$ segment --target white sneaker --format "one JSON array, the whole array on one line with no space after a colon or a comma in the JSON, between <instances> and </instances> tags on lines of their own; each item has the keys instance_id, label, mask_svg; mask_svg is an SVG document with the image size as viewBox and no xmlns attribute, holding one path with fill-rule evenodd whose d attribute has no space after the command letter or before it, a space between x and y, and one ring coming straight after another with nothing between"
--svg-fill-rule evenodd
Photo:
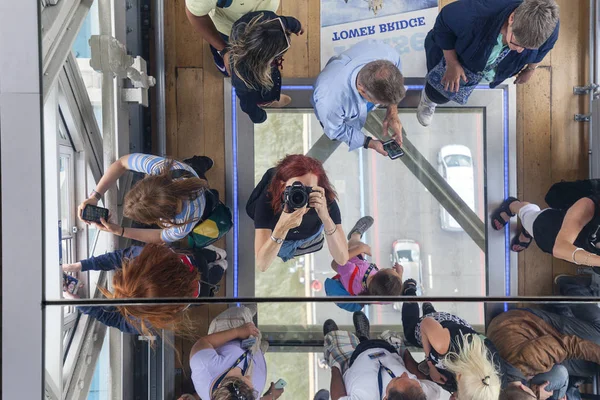
<instances>
[{"instance_id":1,"label":"white sneaker","mask_svg":"<svg viewBox=\"0 0 600 400\"><path fill-rule=\"evenodd\" d=\"M204 248L215 252L219 255L220 259L219 257L220 260L225 260L227 256L227 254L225 250L214 246L213 245L209 245Z\"/></svg>"},{"instance_id":2,"label":"white sneaker","mask_svg":"<svg viewBox=\"0 0 600 400\"><path fill-rule=\"evenodd\" d=\"M425 89L423 89L421 95L419 104L417 110L417 118L420 124L425 127L430 125L437 105L436 103L430 101L427 97L425 93Z\"/></svg>"},{"instance_id":3,"label":"white sneaker","mask_svg":"<svg viewBox=\"0 0 600 400\"><path fill-rule=\"evenodd\" d=\"M224 271L227 270L228 264L228 263L226 259L220 259L208 264L209 268L214 267L212 266L217 266L221 267Z\"/></svg>"}]
</instances>

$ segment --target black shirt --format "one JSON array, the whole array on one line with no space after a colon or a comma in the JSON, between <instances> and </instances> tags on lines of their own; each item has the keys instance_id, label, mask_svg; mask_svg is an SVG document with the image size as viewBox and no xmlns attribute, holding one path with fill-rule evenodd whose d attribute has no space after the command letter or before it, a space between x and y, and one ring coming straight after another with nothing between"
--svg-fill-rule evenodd
<instances>
[{"instance_id":1,"label":"black shirt","mask_svg":"<svg viewBox=\"0 0 600 400\"><path fill-rule=\"evenodd\" d=\"M231 78L232 84L236 91L236 94L239 99L241 109L249 116L253 123L261 123L265 121L267 117L266 111L258 105L279 100L281 91L281 75L278 64L274 63L271 67L271 76L273 83L273 87L269 90L248 88L231 67ZM235 38L238 34L237 32L258 15L263 14L260 21L271 20L280 17L287 30L293 33L298 33L301 29L301 23L296 19L292 17L279 16L273 12L267 11L254 11L246 14L233 24L231 38ZM238 68L243 75L244 66L240 65Z\"/></svg>"},{"instance_id":2,"label":"black shirt","mask_svg":"<svg viewBox=\"0 0 600 400\"><path fill-rule=\"evenodd\" d=\"M271 197L265 189L261 194L256 203L254 219L255 229L268 229L273 231L282 213L274 214L271 204ZM322 223L315 209L311 208L304 216L301 225L294 229L289 231L284 240L301 240L309 238L318 232L322 225ZM335 199L328 207L329 213L331 218L336 225L341 224L341 212Z\"/></svg>"},{"instance_id":3,"label":"black shirt","mask_svg":"<svg viewBox=\"0 0 600 400\"><path fill-rule=\"evenodd\" d=\"M535 220L533 226L533 235L537 245L543 251L552 255L557 236L562 226L567 210L549 209L542 212ZM595 211L592 220L584 226L573 244L593 254L600 254L600 250L594 244L600 241L600 209L599 205L600 199L600 195L588 196L595 203Z\"/></svg>"}]
</instances>

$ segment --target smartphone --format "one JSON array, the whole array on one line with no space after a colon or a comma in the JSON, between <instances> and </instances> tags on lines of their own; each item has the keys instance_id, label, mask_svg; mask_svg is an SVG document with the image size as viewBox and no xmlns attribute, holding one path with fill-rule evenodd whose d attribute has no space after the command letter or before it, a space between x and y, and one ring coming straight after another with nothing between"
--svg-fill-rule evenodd
<instances>
[{"instance_id":1,"label":"smartphone","mask_svg":"<svg viewBox=\"0 0 600 400\"><path fill-rule=\"evenodd\" d=\"M82 215L82 219L87 221L94 222L100 222L100 218L105 218L103 219L108 220L109 211L108 209L88 204L84 209Z\"/></svg>"},{"instance_id":2,"label":"smartphone","mask_svg":"<svg viewBox=\"0 0 600 400\"><path fill-rule=\"evenodd\" d=\"M389 157L393 160L403 156L404 152L400 146L394 139L388 141L383 143L384 150L387 152Z\"/></svg>"},{"instance_id":3,"label":"smartphone","mask_svg":"<svg viewBox=\"0 0 600 400\"><path fill-rule=\"evenodd\" d=\"M63 291L68 292L75 295L79 287L79 281L75 277L68 275L65 273L63 273Z\"/></svg>"},{"instance_id":4,"label":"smartphone","mask_svg":"<svg viewBox=\"0 0 600 400\"><path fill-rule=\"evenodd\" d=\"M430 375L430 371L429 366L426 359L418 364L418 370L425 375L428 376Z\"/></svg>"},{"instance_id":5,"label":"smartphone","mask_svg":"<svg viewBox=\"0 0 600 400\"><path fill-rule=\"evenodd\" d=\"M242 349L246 350L251 348L255 344L257 339L255 337L251 337L244 340L242 340L241 345Z\"/></svg>"},{"instance_id":6,"label":"smartphone","mask_svg":"<svg viewBox=\"0 0 600 400\"><path fill-rule=\"evenodd\" d=\"M274 388L278 390L285 389L283 388L287 385L286 381L280 378L276 383L275 382Z\"/></svg>"}]
</instances>

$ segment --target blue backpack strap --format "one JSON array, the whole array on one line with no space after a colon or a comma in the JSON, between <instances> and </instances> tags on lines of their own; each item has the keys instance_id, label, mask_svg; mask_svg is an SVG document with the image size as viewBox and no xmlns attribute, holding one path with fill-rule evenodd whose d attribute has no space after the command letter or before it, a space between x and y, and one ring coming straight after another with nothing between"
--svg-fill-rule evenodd
<instances>
[{"instance_id":1,"label":"blue backpack strap","mask_svg":"<svg viewBox=\"0 0 600 400\"><path fill-rule=\"evenodd\" d=\"M230 7L233 2L233 0L218 0L217 3L217 7L220 8L225 8Z\"/></svg>"},{"instance_id":2,"label":"blue backpack strap","mask_svg":"<svg viewBox=\"0 0 600 400\"><path fill-rule=\"evenodd\" d=\"M331 296L351 296L350 294L344 287L340 281L335 279L327 278L324 283L326 295ZM352 312L359 311L364 307L360 304L352 303L336 303L337 306L347 311Z\"/></svg>"}]
</instances>

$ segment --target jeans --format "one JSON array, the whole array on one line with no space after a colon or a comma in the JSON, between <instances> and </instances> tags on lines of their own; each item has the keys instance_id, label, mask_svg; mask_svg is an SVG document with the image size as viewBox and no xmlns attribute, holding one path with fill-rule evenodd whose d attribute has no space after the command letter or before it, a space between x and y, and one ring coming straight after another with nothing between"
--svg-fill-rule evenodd
<instances>
[{"instance_id":1,"label":"jeans","mask_svg":"<svg viewBox=\"0 0 600 400\"><path fill-rule=\"evenodd\" d=\"M448 103L449 101L446 97L434 88L428 83L426 83L425 90L425 92L429 100L439 105L442 104Z\"/></svg>"},{"instance_id":2,"label":"jeans","mask_svg":"<svg viewBox=\"0 0 600 400\"><path fill-rule=\"evenodd\" d=\"M306 239L298 240L284 240L280 249L278 255L284 262L288 261L294 258L297 250L299 247L316 239L322 235L324 228L323 224L318 232Z\"/></svg>"},{"instance_id":3,"label":"jeans","mask_svg":"<svg viewBox=\"0 0 600 400\"><path fill-rule=\"evenodd\" d=\"M409 302L404 301L402 305L402 321L404 333L406 341L407 341L413 345L418 346L418 343L415 336L415 329L420 320L420 315L419 306L417 302ZM416 289L414 289L405 291L405 295L416 296Z\"/></svg>"},{"instance_id":4,"label":"jeans","mask_svg":"<svg viewBox=\"0 0 600 400\"><path fill-rule=\"evenodd\" d=\"M570 317L549 312L542 310L529 310L534 314L541 318L563 334L577 336L583 339L588 340L600 345L600 308L595 304L569 304L568 306L574 317ZM594 296L598 291L597 277L592 274L592 279L582 276L577 276L569 278L561 278L559 288L561 296ZM581 377L591 377L595 375L600 371L600 367L595 363L574 359L572 360L566 360L562 363L567 369L570 375Z\"/></svg>"},{"instance_id":5,"label":"jeans","mask_svg":"<svg viewBox=\"0 0 600 400\"><path fill-rule=\"evenodd\" d=\"M566 367L559 365L555 365L550 371L545 373L536 375L531 379L530 384L541 385L545 382L549 382L545 389L547 391L553 393L551 400L557 400L561 399L566 395L569 382L569 374Z\"/></svg>"}]
</instances>

